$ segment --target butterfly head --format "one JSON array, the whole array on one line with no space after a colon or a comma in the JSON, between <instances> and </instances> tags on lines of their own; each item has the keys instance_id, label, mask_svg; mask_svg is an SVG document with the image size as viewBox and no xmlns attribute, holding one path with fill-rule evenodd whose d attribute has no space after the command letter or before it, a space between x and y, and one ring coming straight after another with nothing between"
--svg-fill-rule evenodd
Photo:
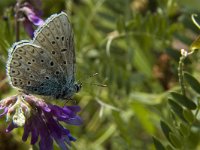
<instances>
[{"instance_id":1,"label":"butterfly head","mask_svg":"<svg viewBox=\"0 0 200 150\"><path fill-rule=\"evenodd\" d=\"M75 94L73 93L78 93L80 90L82 86L82 83L74 83L74 84L69 87L70 86L65 87L62 93L57 96L57 98L71 99L71 97Z\"/></svg>"},{"instance_id":2,"label":"butterfly head","mask_svg":"<svg viewBox=\"0 0 200 150\"><path fill-rule=\"evenodd\" d=\"M75 92L78 93L80 91L82 87L82 83L75 83L74 86Z\"/></svg>"}]
</instances>

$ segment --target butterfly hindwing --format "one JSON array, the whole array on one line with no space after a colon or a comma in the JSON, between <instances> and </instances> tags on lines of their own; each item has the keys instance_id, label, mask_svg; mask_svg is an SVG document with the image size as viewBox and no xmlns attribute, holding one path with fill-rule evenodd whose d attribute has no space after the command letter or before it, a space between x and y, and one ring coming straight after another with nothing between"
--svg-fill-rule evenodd
<instances>
[{"instance_id":1,"label":"butterfly hindwing","mask_svg":"<svg viewBox=\"0 0 200 150\"><path fill-rule=\"evenodd\" d=\"M8 75L10 78L11 83L13 86L23 90L24 91L29 93L33 93L43 95L49 95L51 90L52 91L58 92L54 88L61 84L60 83L65 81L64 75L60 73L62 72L56 64L52 65L52 61L54 63L46 52L40 47L36 45L28 43L24 43L14 47L12 51L12 56L9 61L7 68ZM50 88L45 88L45 87L49 87Z\"/></svg>"}]
</instances>

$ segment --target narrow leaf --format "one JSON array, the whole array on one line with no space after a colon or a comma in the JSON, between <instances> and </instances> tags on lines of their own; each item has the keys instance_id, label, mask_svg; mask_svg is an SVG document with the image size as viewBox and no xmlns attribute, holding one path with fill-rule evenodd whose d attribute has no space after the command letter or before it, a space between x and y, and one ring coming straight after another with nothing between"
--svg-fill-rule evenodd
<instances>
[{"instance_id":1,"label":"narrow leaf","mask_svg":"<svg viewBox=\"0 0 200 150\"><path fill-rule=\"evenodd\" d=\"M189 134L189 127L186 125L188 124L180 123L180 131L182 135L187 137Z\"/></svg>"},{"instance_id":2,"label":"narrow leaf","mask_svg":"<svg viewBox=\"0 0 200 150\"><path fill-rule=\"evenodd\" d=\"M173 133L169 133L170 143L176 148L181 148L182 146L181 141L178 136Z\"/></svg>"},{"instance_id":3,"label":"narrow leaf","mask_svg":"<svg viewBox=\"0 0 200 150\"><path fill-rule=\"evenodd\" d=\"M125 27L125 21L123 17L121 16L120 15L117 21L117 29L119 32L120 33L124 31Z\"/></svg>"},{"instance_id":4,"label":"narrow leaf","mask_svg":"<svg viewBox=\"0 0 200 150\"><path fill-rule=\"evenodd\" d=\"M173 149L171 145L167 145L166 148L166 150L174 150L174 147Z\"/></svg>"},{"instance_id":5,"label":"narrow leaf","mask_svg":"<svg viewBox=\"0 0 200 150\"><path fill-rule=\"evenodd\" d=\"M196 107L196 104L185 96L175 92L171 92L171 94L174 99L175 100L184 106L189 109L196 109L197 105Z\"/></svg>"},{"instance_id":6,"label":"narrow leaf","mask_svg":"<svg viewBox=\"0 0 200 150\"><path fill-rule=\"evenodd\" d=\"M154 145L156 149L157 150L165 150L165 149L161 142L154 137L153 138Z\"/></svg>"},{"instance_id":7,"label":"narrow leaf","mask_svg":"<svg viewBox=\"0 0 200 150\"><path fill-rule=\"evenodd\" d=\"M183 115L183 108L176 102L174 100L168 99L169 104L173 111L178 117L184 121L186 121Z\"/></svg>"},{"instance_id":8,"label":"narrow leaf","mask_svg":"<svg viewBox=\"0 0 200 150\"><path fill-rule=\"evenodd\" d=\"M190 85L193 90L200 94L200 84L196 78L195 78L190 74L186 72L185 71L184 76L185 78Z\"/></svg>"},{"instance_id":9,"label":"narrow leaf","mask_svg":"<svg viewBox=\"0 0 200 150\"><path fill-rule=\"evenodd\" d=\"M183 113L184 116L187 121L191 123L193 122L195 118L194 117L193 113L189 110L184 110Z\"/></svg>"},{"instance_id":10,"label":"narrow leaf","mask_svg":"<svg viewBox=\"0 0 200 150\"><path fill-rule=\"evenodd\" d=\"M170 139L169 138L169 134L171 131L170 127L163 121L161 121L160 124L163 132L165 136L169 141Z\"/></svg>"}]
</instances>

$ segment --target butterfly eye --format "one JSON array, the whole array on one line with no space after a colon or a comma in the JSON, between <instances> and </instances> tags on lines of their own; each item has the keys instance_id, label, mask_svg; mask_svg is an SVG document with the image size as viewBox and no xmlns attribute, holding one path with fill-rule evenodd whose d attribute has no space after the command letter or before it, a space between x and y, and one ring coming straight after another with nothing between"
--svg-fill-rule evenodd
<instances>
[{"instance_id":1,"label":"butterfly eye","mask_svg":"<svg viewBox=\"0 0 200 150\"><path fill-rule=\"evenodd\" d=\"M79 92L82 86L82 84L75 84L75 89L76 93Z\"/></svg>"}]
</instances>

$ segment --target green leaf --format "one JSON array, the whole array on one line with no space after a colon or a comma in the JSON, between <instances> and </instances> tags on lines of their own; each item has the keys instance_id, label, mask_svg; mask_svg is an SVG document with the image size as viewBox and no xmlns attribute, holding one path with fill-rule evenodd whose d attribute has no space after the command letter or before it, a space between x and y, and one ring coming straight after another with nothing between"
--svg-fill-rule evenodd
<instances>
[{"instance_id":1,"label":"green leaf","mask_svg":"<svg viewBox=\"0 0 200 150\"><path fill-rule=\"evenodd\" d=\"M181 148L182 146L181 140L179 138L176 134L170 132L169 134L170 142L175 148Z\"/></svg>"},{"instance_id":2,"label":"green leaf","mask_svg":"<svg viewBox=\"0 0 200 150\"><path fill-rule=\"evenodd\" d=\"M161 142L154 137L153 136L153 140L156 150L165 150L165 149Z\"/></svg>"},{"instance_id":3,"label":"green leaf","mask_svg":"<svg viewBox=\"0 0 200 150\"><path fill-rule=\"evenodd\" d=\"M185 96L175 92L171 92L171 94L174 99L175 100L184 106L189 109L196 109L197 108L196 104Z\"/></svg>"},{"instance_id":4,"label":"green leaf","mask_svg":"<svg viewBox=\"0 0 200 150\"><path fill-rule=\"evenodd\" d=\"M166 150L174 150L174 147L173 149L171 145L167 145L166 148Z\"/></svg>"},{"instance_id":5,"label":"green leaf","mask_svg":"<svg viewBox=\"0 0 200 150\"><path fill-rule=\"evenodd\" d=\"M186 121L183 115L183 109L178 103L171 99L168 99L169 104L175 114L177 114L178 117L184 121Z\"/></svg>"},{"instance_id":6,"label":"green leaf","mask_svg":"<svg viewBox=\"0 0 200 150\"><path fill-rule=\"evenodd\" d=\"M120 33L124 31L125 27L125 22L124 17L120 16L119 17L117 21L117 29L119 32Z\"/></svg>"},{"instance_id":7,"label":"green leaf","mask_svg":"<svg viewBox=\"0 0 200 150\"><path fill-rule=\"evenodd\" d=\"M168 140L170 140L169 135L170 132L172 132L170 128L165 122L161 120L160 123L162 130L165 136Z\"/></svg>"},{"instance_id":8,"label":"green leaf","mask_svg":"<svg viewBox=\"0 0 200 150\"><path fill-rule=\"evenodd\" d=\"M200 36L198 36L196 40L191 44L190 49L192 51L200 49Z\"/></svg>"},{"instance_id":9,"label":"green leaf","mask_svg":"<svg viewBox=\"0 0 200 150\"><path fill-rule=\"evenodd\" d=\"M196 78L195 78L190 74L186 72L185 71L184 76L185 78L190 85L193 90L200 94L200 84Z\"/></svg>"},{"instance_id":10,"label":"green leaf","mask_svg":"<svg viewBox=\"0 0 200 150\"><path fill-rule=\"evenodd\" d=\"M188 124L180 123L180 131L182 135L187 137L189 134L189 127L186 125Z\"/></svg>"},{"instance_id":11,"label":"green leaf","mask_svg":"<svg viewBox=\"0 0 200 150\"><path fill-rule=\"evenodd\" d=\"M193 113L189 110L186 110L186 108L183 112L183 114L186 120L191 123L193 122L195 118L194 117Z\"/></svg>"}]
</instances>

